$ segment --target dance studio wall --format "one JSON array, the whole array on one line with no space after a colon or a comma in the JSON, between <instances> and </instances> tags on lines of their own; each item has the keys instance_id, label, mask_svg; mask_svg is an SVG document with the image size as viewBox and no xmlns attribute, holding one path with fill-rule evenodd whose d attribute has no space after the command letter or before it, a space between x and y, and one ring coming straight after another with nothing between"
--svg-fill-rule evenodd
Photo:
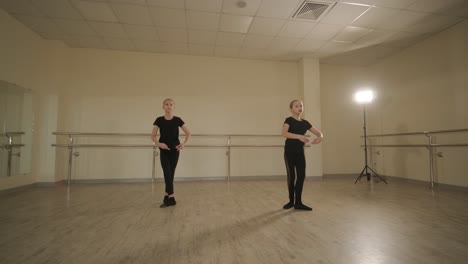
<instances>
[{"instance_id":1,"label":"dance studio wall","mask_svg":"<svg viewBox=\"0 0 468 264\"><path fill-rule=\"evenodd\" d=\"M0 80L15 84L33 91L34 122L33 131L32 162L31 173L23 175L13 175L9 177L0 177L0 190L18 187L35 183L37 178L54 179L55 150L49 147L55 138L50 133L56 129L56 117L58 89L64 85L67 73L64 68L66 47L61 43L54 41L46 41L13 18L2 9L0 9Z\"/></svg>"},{"instance_id":2,"label":"dance studio wall","mask_svg":"<svg viewBox=\"0 0 468 264\"><path fill-rule=\"evenodd\" d=\"M350 173L351 167L357 173L364 160L361 149L355 147L360 143L357 136L362 133L362 108L351 101L352 95L358 88L367 86L374 87L378 97L368 108L368 130L369 134L468 128L468 90L466 85L468 81L468 53L466 48L468 44L468 21L459 24L410 47L395 55L367 68L354 68L322 65L321 72L322 91L324 103L323 118L324 129L329 132L328 143L324 147L324 174ZM380 174L425 181L429 180L429 164L428 151L423 148L403 148L399 149L383 148L378 150L380 154L372 153L373 165ZM445 156L437 159L437 181L441 183L468 187L468 148L464 148L440 148L436 151L444 152ZM378 139L375 143L394 144L425 144L428 140L423 136ZM447 143L468 142L468 133L462 134L436 135L436 143ZM340 117L330 113L330 102L341 96L347 97L346 102L332 105L336 112L348 114ZM348 146L350 151L335 151L343 146ZM343 142L345 138L350 139L350 143ZM354 153L356 160L349 154ZM348 164L344 164L343 160L347 160Z\"/></svg>"},{"instance_id":3,"label":"dance studio wall","mask_svg":"<svg viewBox=\"0 0 468 264\"><path fill-rule=\"evenodd\" d=\"M87 132L128 132L151 133L153 120L163 114L162 102L165 97L172 97L176 103L175 114L182 117L193 134L280 134L284 118L289 115L289 102L302 94L298 78L298 63L252 60L202 57L179 55L83 49L70 49L69 68L72 74L66 86L60 91L59 110L59 130ZM151 149L117 149L78 149L80 156L74 159L73 175L75 179L106 179L147 178L151 176ZM282 148L233 148L231 160L231 176L268 176L285 175ZM183 149L176 177L226 177L228 166L225 148L189 148ZM131 143L150 144L150 138L121 139L115 138L109 139L101 138L78 138L77 143ZM284 140L279 137L274 139L260 138L232 138L232 144L283 144ZM57 158L57 175L66 176L67 152L63 148ZM193 138L191 144L226 144L226 138ZM157 160L157 178L163 177ZM316 176L313 171L313 166L309 166L307 174Z\"/></svg>"},{"instance_id":4,"label":"dance studio wall","mask_svg":"<svg viewBox=\"0 0 468 264\"><path fill-rule=\"evenodd\" d=\"M367 85L368 69L360 67L346 67L322 64L320 67L321 91L322 113L322 127L325 138L323 145L323 173L328 175L341 174L350 174L354 175L362 169L364 158L363 152L360 146L363 123L363 109L353 101L353 93L360 87Z\"/></svg>"}]
</instances>

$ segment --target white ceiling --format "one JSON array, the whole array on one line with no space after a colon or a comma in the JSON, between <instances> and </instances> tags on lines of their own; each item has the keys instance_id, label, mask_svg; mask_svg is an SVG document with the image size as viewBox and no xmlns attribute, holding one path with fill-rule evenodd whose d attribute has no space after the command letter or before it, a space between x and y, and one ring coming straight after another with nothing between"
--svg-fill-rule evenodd
<instances>
[{"instance_id":1,"label":"white ceiling","mask_svg":"<svg viewBox=\"0 0 468 264\"><path fill-rule=\"evenodd\" d=\"M75 48L92 48L227 57L265 59L294 61L303 57L318 58L324 63L358 65L363 66L368 65L426 38L468 18L468 0L318 0L318 2L334 2L334 7L317 21L306 21L291 18L304 0L242 0L248 4L243 8L236 7L239 0L0 0L0 7L46 39L62 40L69 46Z\"/></svg>"}]
</instances>

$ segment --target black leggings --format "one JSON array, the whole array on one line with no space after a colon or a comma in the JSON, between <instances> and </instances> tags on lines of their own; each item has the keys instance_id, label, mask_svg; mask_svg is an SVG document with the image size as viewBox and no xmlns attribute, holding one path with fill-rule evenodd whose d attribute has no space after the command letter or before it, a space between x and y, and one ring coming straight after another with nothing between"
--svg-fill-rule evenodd
<instances>
[{"instance_id":1,"label":"black leggings","mask_svg":"<svg viewBox=\"0 0 468 264\"><path fill-rule=\"evenodd\" d=\"M174 186L173 186L175 171L178 161L180 152L175 149L168 150L160 149L160 157L161 165L163 170L165 183L166 187L165 188L166 193L170 195L174 193Z\"/></svg>"},{"instance_id":2,"label":"black leggings","mask_svg":"<svg viewBox=\"0 0 468 264\"><path fill-rule=\"evenodd\" d=\"M284 156L286 165L288 189L289 193L289 198L291 202L302 203L302 195L303 185L305 178L305 170L306 166L305 157L303 149L300 151L285 151ZM297 181L296 178L296 171L297 173Z\"/></svg>"}]
</instances>

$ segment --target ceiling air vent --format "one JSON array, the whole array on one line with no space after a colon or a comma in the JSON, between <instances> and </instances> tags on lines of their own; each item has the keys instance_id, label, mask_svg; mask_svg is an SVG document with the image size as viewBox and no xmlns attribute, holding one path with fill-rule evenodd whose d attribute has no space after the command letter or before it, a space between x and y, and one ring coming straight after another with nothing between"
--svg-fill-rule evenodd
<instances>
[{"instance_id":1,"label":"ceiling air vent","mask_svg":"<svg viewBox=\"0 0 468 264\"><path fill-rule=\"evenodd\" d=\"M306 1L305 1L304 2L294 14L292 18L296 19L311 20L316 21L320 19L327 12L333 7L335 3L329 2Z\"/></svg>"}]
</instances>

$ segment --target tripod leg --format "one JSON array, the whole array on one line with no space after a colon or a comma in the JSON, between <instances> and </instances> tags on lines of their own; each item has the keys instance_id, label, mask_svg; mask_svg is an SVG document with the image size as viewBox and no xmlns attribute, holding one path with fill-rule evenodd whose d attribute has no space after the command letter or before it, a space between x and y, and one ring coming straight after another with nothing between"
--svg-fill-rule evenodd
<instances>
[{"instance_id":1,"label":"tripod leg","mask_svg":"<svg viewBox=\"0 0 468 264\"><path fill-rule=\"evenodd\" d=\"M355 183L356 184L358 180L360 180L364 174L365 168L364 166L364 168L361 172L359 176L356 178Z\"/></svg>"},{"instance_id":2,"label":"tripod leg","mask_svg":"<svg viewBox=\"0 0 468 264\"><path fill-rule=\"evenodd\" d=\"M388 184L385 179L384 179L376 172L371 168L369 166L369 169L376 175L374 176L379 178L379 179L387 184Z\"/></svg>"}]
</instances>

